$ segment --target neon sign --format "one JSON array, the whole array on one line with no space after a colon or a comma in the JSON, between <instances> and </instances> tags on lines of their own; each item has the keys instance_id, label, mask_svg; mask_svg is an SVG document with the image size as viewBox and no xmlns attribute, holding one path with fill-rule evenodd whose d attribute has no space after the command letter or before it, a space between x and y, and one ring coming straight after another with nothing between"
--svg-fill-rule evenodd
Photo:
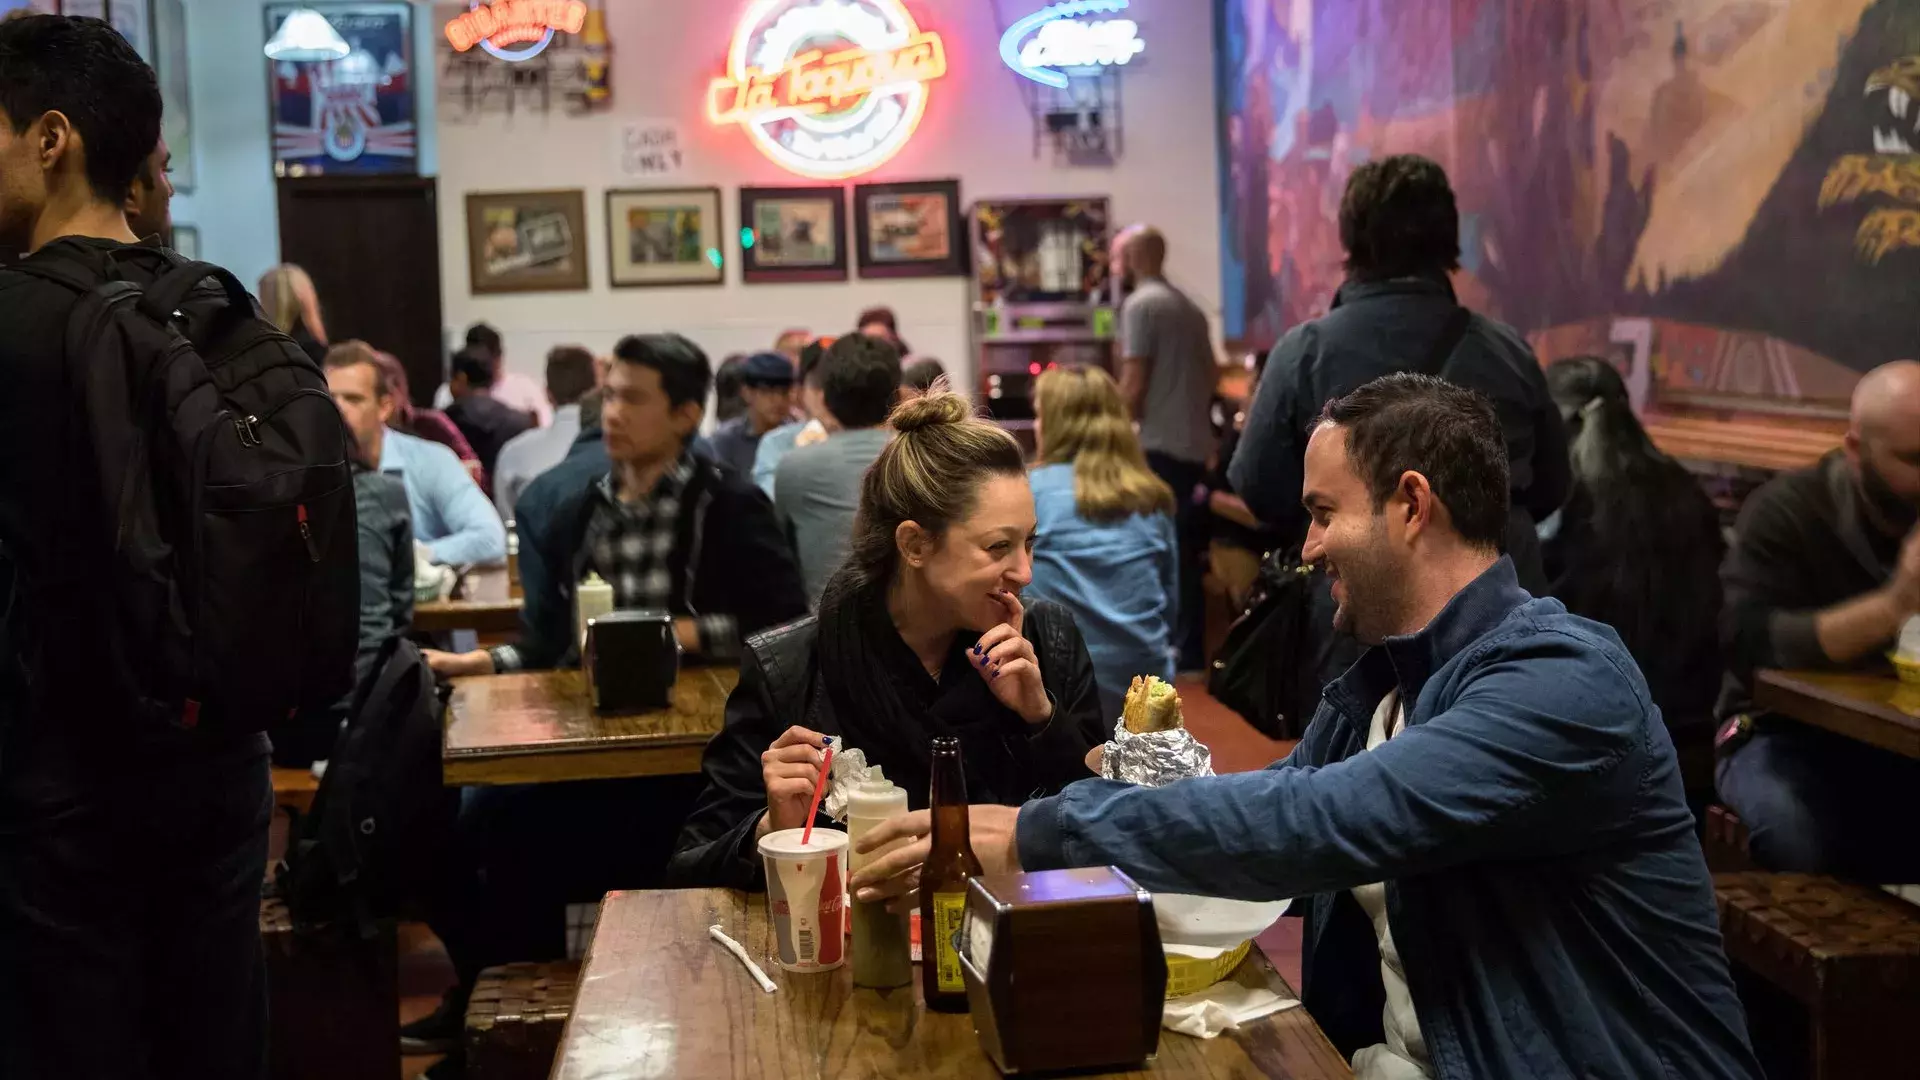
<instances>
[{"instance_id":1,"label":"neon sign","mask_svg":"<svg viewBox=\"0 0 1920 1080\"><path fill-rule=\"evenodd\" d=\"M1080 16L1119 12L1129 7L1129 0L1064 0L1015 22L1002 37L999 50L1003 60L1014 72L1031 80L1060 89L1068 87L1070 73L1059 69L1087 69L1126 65L1146 48L1138 33L1138 23L1128 19L1088 20Z\"/></svg>"},{"instance_id":2,"label":"neon sign","mask_svg":"<svg viewBox=\"0 0 1920 1080\"><path fill-rule=\"evenodd\" d=\"M717 125L739 124L764 154L790 171L812 178L839 179L865 173L893 157L911 137L925 111L930 83L947 74L946 55L941 35L921 30L899 0L757 0L736 29L725 75L710 81L707 96L708 118Z\"/></svg>"},{"instance_id":3,"label":"neon sign","mask_svg":"<svg viewBox=\"0 0 1920 1080\"><path fill-rule=\"evenodd\" d=\"M582 31L588 12L587 4L582 0L470 0L469 10L462 12L445 25L445 34L456 52L466 52L477 46L501 60L516 62L528 60L538 55L551 43L556 32L578 33Z\"/></svg>"}]
</instances>

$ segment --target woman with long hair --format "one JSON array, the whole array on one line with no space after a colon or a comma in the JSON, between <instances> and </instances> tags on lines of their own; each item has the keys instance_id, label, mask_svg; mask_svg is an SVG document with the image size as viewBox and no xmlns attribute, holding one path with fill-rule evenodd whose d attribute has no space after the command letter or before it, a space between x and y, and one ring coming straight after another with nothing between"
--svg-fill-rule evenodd
<instances>
[{"instance_id":1,"label":"woman with long hair","mask_svg":"<svg viewBox=\"0 0 1920 1080\"><path fill-rule=\"evenodd\" d=\"M1547 367L1547 384L1567 424L1574 489L1542 551L1552 593L1574 613L1613 626L1638 663L1679 751L1689 794L1710 793L1712 712L1722 673L1717 632L1722 595L1718 573L1725 546L1717 511L1691 472L1655 447L1632 410L1625 382L1610 362L1594 356L1559 360Z\"/></svg>"},{"instance_id":2,"label":"woman with long hair","mask_svg":"<svg viewBox=\"0 0 1920 1080\"><path fill-rule=\"evenodd\" d=\"M1090 775L1084 758L1107 737L1086 649L1070 613L1051 603L1026 604L1020 596L1030 579L1035 510L1021 450L1004 429L974 416L965 398L937 391L897 406L890 420L897 434L865 474L847 561L826 586L818 613L749 640L738 686L727 703L725 728L706 748L703 764L707 784L684 828L667 874L671 884L755 888L765 885L755 836L804 825L828 735L836 737L836 753L856 748L906 790L912 808L927 807L933 738L959 737L970 801L1013 805Z\"/></svg>"},{"instance_id":3,"label":"woman with long hair","mask_svg":"<svg viewBox=\"0 0 1920 1080\"><path fill-rule=\"evenodd\" d=\"M1073 612L1087 640L1100 689L1103 717L1118 718L1126 689L1135 675L1156 675L1171 682L1175 667L1174 630L1178 623L1178 547L1172 490L1152 472L1114 380L1100 368L1055 368L1039 377L1035 398L1038 463L1030 475L1037 521L1031 596L1053 601Z\"/></svg>"},{"instance_id":4,"label":"woman with long hair","mask_svg":"<svg viewBox=\"0 0 1920 1080\"><path fill-rule=\"evenodd\" d=\"M269 321L292 338L318 363L323 361L329 342L315 286L306 271L293 263L282 263L268 270L258 282L258 299Z\"/></svg>"}]
</instances>

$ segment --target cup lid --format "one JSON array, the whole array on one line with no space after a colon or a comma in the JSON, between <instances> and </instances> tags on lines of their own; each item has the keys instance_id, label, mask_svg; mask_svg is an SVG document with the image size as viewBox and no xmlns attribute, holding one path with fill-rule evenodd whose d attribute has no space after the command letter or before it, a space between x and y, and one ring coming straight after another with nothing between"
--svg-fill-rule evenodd
<instances>
[{"instance_id":1,"label":"cup lid","mask_svg":"<svg viewBox=\"0 0 1920 1080\"><path fill-rule=\"evenodd\" d=\"M848 834L839 830L817 827L812 830L811 839L803 846L801 842L804 834L804 829L791 829L772 832L758 840L759 851L764 855L789 858L829 854L845 850L850 842Z\"/></svg>"}]
</instances>

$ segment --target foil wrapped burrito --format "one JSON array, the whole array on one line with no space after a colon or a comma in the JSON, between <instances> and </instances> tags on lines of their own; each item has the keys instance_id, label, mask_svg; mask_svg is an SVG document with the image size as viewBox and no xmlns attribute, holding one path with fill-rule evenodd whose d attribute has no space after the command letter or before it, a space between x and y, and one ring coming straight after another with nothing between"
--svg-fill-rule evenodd
<instances>
[{"instance_id":1,"label":"foil wrapped burrito","mask_svg":"<svg viewBox=\"0 0 1920 1080\"><path fill-rule=\"evenodd\" d=\"M1213 775L1210 750L1192 736L1184 726L1180 699L1174 688L1158 677L1135 677L1128 689L1121 718L1115 723L1114 738L1103 746L1102 776L1109 779L1148 786L1160 786L1185 778Z\"/></svg>"}]
</instances>

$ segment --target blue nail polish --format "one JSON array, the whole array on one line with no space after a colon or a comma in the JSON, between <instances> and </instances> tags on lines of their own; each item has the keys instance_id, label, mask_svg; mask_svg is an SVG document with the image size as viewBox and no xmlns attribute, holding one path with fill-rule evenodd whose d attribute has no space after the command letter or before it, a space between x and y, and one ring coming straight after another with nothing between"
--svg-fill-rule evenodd
<instances>
[{"instance_id":1,"label":"blue nail polish","mask_svg":"<svg viewBox=\"0 0 1920 1080\"><path fill-rule=\"evenodd\" d=\"M990 680L995 679L999 677L1000 672L996 670L992 672L990 676Z\"/></svg>"}]
</instances>

